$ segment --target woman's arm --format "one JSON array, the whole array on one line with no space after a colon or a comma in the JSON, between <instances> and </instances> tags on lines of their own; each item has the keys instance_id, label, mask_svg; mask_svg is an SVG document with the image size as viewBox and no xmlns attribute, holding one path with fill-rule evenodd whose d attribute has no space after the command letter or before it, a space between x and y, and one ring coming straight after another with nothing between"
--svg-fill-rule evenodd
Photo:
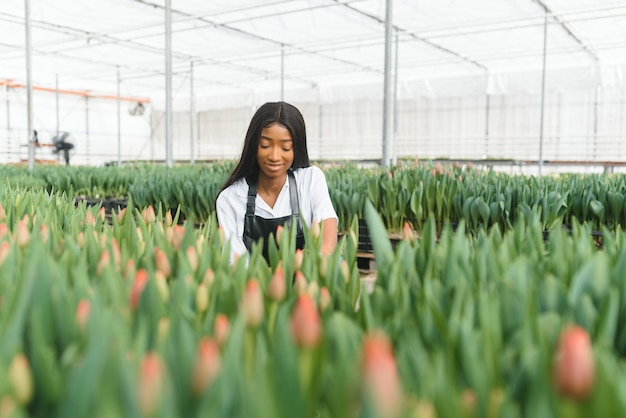
<instances>
[{"instance_id":1,"label":"woman's arm","mask_svg":"<svg viewBox=\"0 0 626 418\"><path fill-rule=\"evenodd\" d=\"M337 243L338 236L338 232L337 219L333 218L328 218L323 221L322 234L322 238L321 253L324 255L331 254L335 250Z\"/></svg>"}]
</instances>

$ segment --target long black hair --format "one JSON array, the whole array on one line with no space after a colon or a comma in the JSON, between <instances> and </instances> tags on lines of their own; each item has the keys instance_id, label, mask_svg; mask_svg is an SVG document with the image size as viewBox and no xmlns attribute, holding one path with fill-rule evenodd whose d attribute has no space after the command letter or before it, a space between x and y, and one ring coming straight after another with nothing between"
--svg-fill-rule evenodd
<instances>
[{"instance_id":1,"label":"long black hair","mask_svg":"<svg viewBox=\"0 0 626 418\"><path fill-rule=\"evenodd\" d=\"M269 102L264 104L256 111L251 120L246 135L242 153L238 163L222 187L222 191L240 179L245 178L249 181L258 176L259 168L257 160L258 146L262 130L273 124L278 124L286 128L290 133L293 141L294 159L291 168L295 169L310 166L307 146L305 122L301 112L294 106L288 103L280 101L281 102Z\"/></svg>"}]
</instances>

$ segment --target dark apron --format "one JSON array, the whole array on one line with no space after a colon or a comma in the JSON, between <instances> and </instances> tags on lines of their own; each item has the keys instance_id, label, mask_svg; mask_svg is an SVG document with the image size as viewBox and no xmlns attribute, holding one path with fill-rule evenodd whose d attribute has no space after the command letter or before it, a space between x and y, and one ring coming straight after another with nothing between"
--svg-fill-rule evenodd
<instances>
[{"instance_id":1,"label":"dark apron","mask_svg":"<svg viewBox=\"0 0 626 418\"><path fill-rule=\"evenodd\" d=\"M304 246L305 238L299 212L299 201L296 182L293 172L289 169L288 174L291 209L292 214L287 216L268 219L255 215L255 204L257 193L257 185L256 180L249 185L247 200L247 205L244 223L243 241L247 249L250 251L254 242L263 239L263 255L269 264L269 247L268 242L270 234L275 234L278 226L291 226L294 219L297 223L296 240L296 248L301 250Z\"/></svg>"}]
</instances>

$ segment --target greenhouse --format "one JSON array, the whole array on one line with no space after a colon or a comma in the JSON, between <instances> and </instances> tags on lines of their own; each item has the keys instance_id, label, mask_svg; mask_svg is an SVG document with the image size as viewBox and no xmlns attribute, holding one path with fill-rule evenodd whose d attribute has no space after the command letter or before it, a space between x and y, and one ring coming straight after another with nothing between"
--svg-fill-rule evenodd
<instances>
[{"instance_id":1,"label":"greenhouse","mask_svg":"<svg viewBox=\"0 0 626 418\"><path fill-rule=\"evenodd\" d=\"M512 160L524 162L576 162L620 165L626 161L626 150L622 149L625 132L624 77L626 50L624 39L625 2L616 0L602 1L515 0L470 2L390 1L390 19L386 21L388 2L379 0L201 1L133 1L105 0L77 5L72 1L30 0L27 26L25 1L9 1L0 15L3 99L0 103L0 158L7 163L27 159L27 68L30 68L32 127L46 143L61 132L70 132L76 145L72 157L76 164L96 165L129 160L168 160L168 142L171 161L215 160L239 155L247 121L255 109L266 101L283 100L299 105L306 117L311 157L317 160L393 161L406 157L472 160ZM51 159L50 153L42 150L36 158Z\"/></svg>"},{"instance_id":2,"label":"greenhouse","mask_svg":"<svg viewBox=\"0 0 626 418\"><path fill-rule=\"evenodd\" d=\"M166 418L175 417L294 418L566 418L626 416L626 144L626 0L89 0L6 0L0 18L0 418Z\"/></svg>"}]
</instances>

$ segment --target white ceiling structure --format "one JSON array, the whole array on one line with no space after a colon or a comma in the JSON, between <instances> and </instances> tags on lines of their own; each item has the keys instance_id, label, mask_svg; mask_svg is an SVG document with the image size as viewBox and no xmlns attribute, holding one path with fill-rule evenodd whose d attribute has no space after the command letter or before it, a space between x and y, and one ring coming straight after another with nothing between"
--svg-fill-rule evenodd
<instances>
[{"instance_id":1,"label":"white ceiling structure","mask_svg":"<svg viewBox=\"0 0 626 418\"><path fill-rule=\"evenodd\" d=\"M171 0L171 37L172 88L176 93L189 85L191 73L196 97L223 96L268 91L354 86L370 83L383 83L386 0ZM393 60L399 80L469 76L541 69L544 64L544 33L548 64L552 69L562 67L619 66L626 63L626 0L393 0L393 44L398 50ZM30 0L32 85L42 88L73 90L103 95L116 95L120 79L120 95L164 100L166 87L166 70L165 0ZM4 0L0 12L0 84L24 85L27 80L25 0Z\"/></svg>"}]
</instances>

